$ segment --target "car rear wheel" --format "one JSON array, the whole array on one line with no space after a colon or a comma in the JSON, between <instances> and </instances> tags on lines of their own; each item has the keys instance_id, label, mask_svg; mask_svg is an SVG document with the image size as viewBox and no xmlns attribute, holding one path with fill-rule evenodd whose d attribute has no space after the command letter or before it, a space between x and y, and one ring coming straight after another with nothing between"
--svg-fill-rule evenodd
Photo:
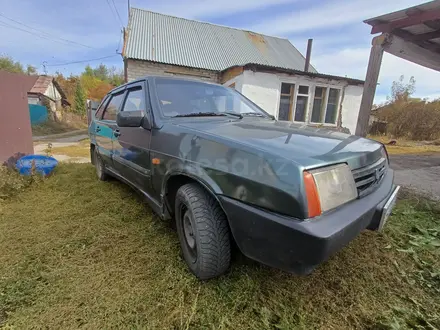
<instances>
[{"instance_id":1,"label":"car rear wheel","mask_svg":"<svg viewBox=\"0 0 440 330\"><path fill-rule=\"evenodd\" d=\"M175 213L176 225L183 256L189 268L194 275L200 279L205 280L219 276L226 272L230 265L231 251L229 229L226 216L217 201L210 194L197 184L192 183L181 186L176 194Z\"/></svg>"},{"instance_id":2,"label":"car rear wheel","mask_svg":"<svg viewBox=\"0 0 440 330\"><path fill-rule=\"evenodd\" d=\"M108 180L108 176L105 172L105 166L97 150L95 148L94 155L94 161L96 172L97 175L99 180L104 181Z\"/></svg>"}]
</instances>

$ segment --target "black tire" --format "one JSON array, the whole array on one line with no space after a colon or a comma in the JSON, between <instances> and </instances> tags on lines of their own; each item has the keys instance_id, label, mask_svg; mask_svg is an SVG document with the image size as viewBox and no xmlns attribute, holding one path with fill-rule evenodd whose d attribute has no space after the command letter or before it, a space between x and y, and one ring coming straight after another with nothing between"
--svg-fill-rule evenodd
<instances>
[{"instance_id":1,"label":"black tire","mask_svg":"<svg viewBox=\"0 0 440 330\"><path fill-rule=\"evenodd\" d=\"M94 161L96 172L98 179L102 181L106 181L108 179L108 175L105 171L105 166L97 150L95 148L94 153Z\"/></svg>"},{"instance_id":2,"label":"black tire","mask_svg":"<svg viewBox=\"0 0 440 330\"><path fill-rule=\"evenodd\" d=\"M182 251L185 260L191 272L199 279L205 280L219 276L226 272L229 268L231 255L231 249L229 229L226 216L217 201L205 190L200 185L190 183L180 187L176 195L175 208L175 213L176 225Z\"/></svg>"}]
</instances>

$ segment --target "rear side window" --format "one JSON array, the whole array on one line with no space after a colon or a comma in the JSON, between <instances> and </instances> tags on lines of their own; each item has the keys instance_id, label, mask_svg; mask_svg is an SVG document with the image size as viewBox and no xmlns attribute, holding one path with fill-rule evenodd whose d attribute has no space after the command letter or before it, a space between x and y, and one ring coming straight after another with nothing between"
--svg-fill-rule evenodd
<instances>
[{"instance_id":1,"label":"rear side window","mask_svg":"<svg viewBox=\"0 0 440 330\"><path fill-rule=\"evenodd\" d=\"M95 117L99 119L100 117L101 119L104 110L108 102L110 97L107 95L102 101L100 105L96 111L95 113Z\"/></svg>"},{"instance_id":2,"label":"rear side window","mask_svg":"<svg viewBox=\"0 0 440 330\"><path fill-rule=\"evenodd\" d=\"M122 110L123 111L140 111L140 110L144 111L146 110L145 103L145 96L144 92L141 87L137 87L137 88L129 90L128 93L124 106Z\"/></svg>"},{"instance_id":3,"label":"rear side window","mask_svg":"<svg viewBox=\"0 0 440 330\"><path fill-rule=\"evenodd\" d=\"M120 93L120 94L113 95L104 112L103 117L102 119L107 120L116 121L116 117L123 99L124 95L124 93Z\"/></svg>"}]
</instances>

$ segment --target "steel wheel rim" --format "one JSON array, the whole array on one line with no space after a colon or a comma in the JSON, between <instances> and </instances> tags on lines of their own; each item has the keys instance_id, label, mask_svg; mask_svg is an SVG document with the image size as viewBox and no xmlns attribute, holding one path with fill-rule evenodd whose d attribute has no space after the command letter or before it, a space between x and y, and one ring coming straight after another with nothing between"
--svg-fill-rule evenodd
<instances>
[{"instance_id":1,"label":"steel wheel rim","mask_svg":"<svg viewBox=\"0 0 440 330\"><path fill-rule=\"evenodd\" d=\"M185 243L188 248L189 253L192 262L195 262L197 258L196 241L193 228L192 221L192 217L190 211L185 208L182 211L182 217L181 221L182 225L184 240L185 238Z\"/></svg>"}]
</instances>

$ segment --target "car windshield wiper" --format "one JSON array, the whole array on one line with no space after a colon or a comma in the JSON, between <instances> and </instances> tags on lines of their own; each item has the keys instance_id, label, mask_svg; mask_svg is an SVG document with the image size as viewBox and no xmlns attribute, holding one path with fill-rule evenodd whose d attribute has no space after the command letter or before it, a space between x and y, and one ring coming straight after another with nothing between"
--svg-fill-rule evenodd
<instances>
[{"instance_id":1,"label":"car windshield wiper","mask_svg":"<svg viewBox=\"0 0 440 330\"><path fill-rule=\"evenodd\" d=\"M208 116L206 117L213 116L225 116L230 115L241 119L242 117L242 115L238 113L230 112L220 112L222 113L214 112L198 112L196 113L180 114L172 117L201 117Z\"/></svg>"}]
</instances>

